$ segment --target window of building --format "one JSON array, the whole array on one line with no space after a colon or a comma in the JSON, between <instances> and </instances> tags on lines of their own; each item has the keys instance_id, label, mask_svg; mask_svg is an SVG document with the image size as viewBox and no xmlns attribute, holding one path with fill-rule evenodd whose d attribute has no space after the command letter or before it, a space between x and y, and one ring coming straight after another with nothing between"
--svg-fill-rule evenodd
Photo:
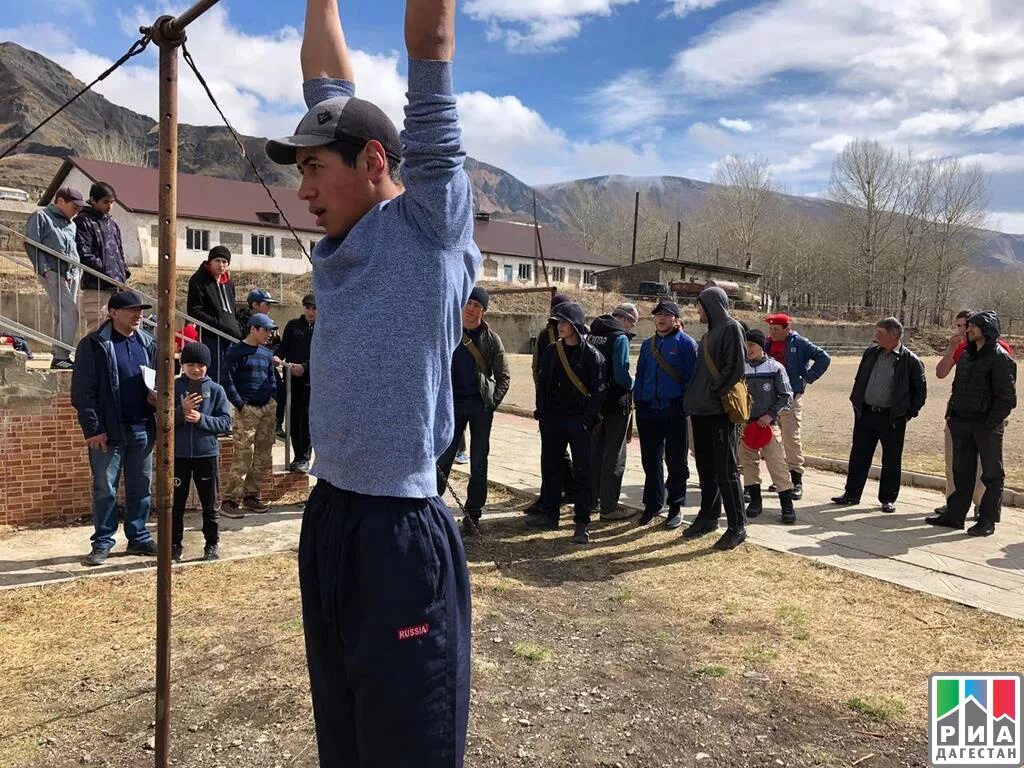
<instances>
[{"instance_id":1,"label":"window of building","mask_svg":"<svg viewBox=\"0 0 1024 768\"><path fill-rule=\"evenodd\" d=\"M532 264L524 264L522 263L518 265L518 275L519 279L524 280L528 280L532 279Z\"/></svg>"},{"instance_id":2,"label":"window of building","mask_svg":"<svg viewBox=\"0 0 1024 768\"><path fill-rule=\"evenodd\" d=\"M251 251L253 255L260 256L266 256L271 257L274 255L273 242L273 236L267 235L251 235Z\"/></svg>"},{"instance_id":3,"label":"window of building","mask_svg":"<svg viewBox=\"0 0 1024 768\"><path fill-rule=\"evenodd\" d=\"M566 273L566 269L563 267L551 267L551 280L557 283L561 283L565 282Z\"/></svg>"},{"instance_id":4,"label":"window of building","mask_svg":"<svg viewBox=\"0 0 1024 768\"><path fill-rule=\"evenodd\" d=\"M595 271L591 270L584 270L583 275L583 283L587 285L591 285L595 284Z\"/></svg>"},{"instance_id":5,"label":"window of building","mask_svg":"<svg viewBox=\"0 0 1024 768\"><path fill-rule=\"evenodd\" d=\"M210 231L204 230L186 228L186 246L187 250L202 251L208 251L210 248Z\"/></svg>"}]
</instances>

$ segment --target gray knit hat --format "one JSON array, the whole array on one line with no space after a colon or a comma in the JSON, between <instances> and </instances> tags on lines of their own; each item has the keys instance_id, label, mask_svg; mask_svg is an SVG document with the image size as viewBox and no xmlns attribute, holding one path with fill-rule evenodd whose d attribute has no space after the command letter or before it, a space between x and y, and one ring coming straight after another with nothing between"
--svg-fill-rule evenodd
<instances>
[{"instance_id":1,"label":"gray knit hat","mask_svg":"<svg viewBox=\"0 0 1024 768\"><path fill-rule=\"evenodd\" d=\"M639 315L637 307L631 303L621 303L615 307L611 314L614 316L620 316L628 319L635 325L639 319Z\"/></svg>"}]
</instances>

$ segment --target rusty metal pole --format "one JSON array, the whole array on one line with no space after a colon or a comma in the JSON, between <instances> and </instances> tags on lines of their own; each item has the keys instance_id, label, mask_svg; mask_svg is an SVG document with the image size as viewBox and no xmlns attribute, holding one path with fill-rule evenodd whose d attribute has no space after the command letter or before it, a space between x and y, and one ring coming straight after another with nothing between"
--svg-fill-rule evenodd
<instances>
[{"instance_id":1,"label":"rusty metal pole","mask_svg":"<svg viewBox=\"0 0 1024 768\"><path fill-rule=\"evenodd\" d=\"M155 768L168 768L170 752L170 688L171 570L174 437L174 329L176 302L176 191L178 148L178 50L184 40L183 33L174 29L172 16L158 18L152 29L153 39L159 47L159 231L157 306L158 313L157 336L157 431L155 451L155 503L158 519L158 538L155 739Z\"/></svg>"}]
</instances>

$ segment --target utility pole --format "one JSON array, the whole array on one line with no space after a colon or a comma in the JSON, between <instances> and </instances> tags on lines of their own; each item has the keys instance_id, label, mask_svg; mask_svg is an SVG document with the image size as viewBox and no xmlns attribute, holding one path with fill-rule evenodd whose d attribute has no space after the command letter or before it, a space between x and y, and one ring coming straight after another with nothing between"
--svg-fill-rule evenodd
<instances>
[{"instance_id":1,"label":"utility pole","mask_svg":"<svg viewBox=\"0 0 1024 768\"><path fill-rule=\"evenodd\" d=\"M679 260L681 259L681 220L677 220L677 228L676 259Z\"/></svg>"},{"instance_id":2,"label":"utility pole","mask_svg":"<svg viewBox=\"0 0 1024 768\"><path fill-rule=\"evenodd\" d=\"M635 200L634 219L633 228L632 249L631 264L636 264L636 248L637 240L638 218L640 192L636 192Z\"/></svg>"},{"instance_id":3,"label":"utility pole","mask_svg":"<svg viewBox=\"0 0 1024 768\"><path fill-rule=\"evenodd\" d=\"M176 232L178 144L178 63L179 49L185 41L185 28L219 0L200 0L177 18L167 15L159 17L150 28L140 28L140 33L149 34L159 49L159 189L157 321L157 427L155 451L155 489L154 502L157 510L158 530L155 741L155 768L168 768L170 752L170 635L172 604L171 565L174 437L174 332L176 301Z\"/></svg>"}]
</instances>

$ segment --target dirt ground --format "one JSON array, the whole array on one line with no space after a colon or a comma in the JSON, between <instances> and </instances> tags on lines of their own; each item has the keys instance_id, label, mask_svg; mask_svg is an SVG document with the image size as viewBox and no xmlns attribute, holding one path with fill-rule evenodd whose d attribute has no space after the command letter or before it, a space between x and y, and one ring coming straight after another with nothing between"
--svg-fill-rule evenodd
<instances>
[{"instance_id":1,"label":"dirt ground","mask_svg":"<svg viewBox=\"0 0 1024 768\"><path fill-rule=\"evenodd\" d=\"M473 692L467 763L471 768L709 766L866 766L872 768L925 765L927 674L932 671L1013 669L1018 665L1024 624L748 545L727 556L663 530L639 529L627 522L598 525L590 548L573 547L563 532L541 535L525 532L518 511L526 501L497 493L488 513L508 512L508 519L485 521L485 536L468 542L474 604ZM152 765L154 578L151 572L0 593L0 759L3 768ZM173 656L173 758L175 766L316 767L294 554L176 569Z\"/></svg>"},{"instance_id":2,"label":"dirt ground","mask_svg":"<svg viewBox=\"0 0 1024 768\"><path fill-rule=\"evenodd\" d=\"M825 376L808 389L805 398L803 421L803 443L806 454L848 460L853 426L853 413L848 398L859 361L857 357L835 357ZM928 375L928 399L919 417L909 422L903 458L904 468L944 476L945 469L943 446L944 415L952 379L938 380L934 373L939 357L924 357L923 361ZM512 386L505 402L532 411L534 392L529 355L511 355ZM1010 420L1004 436L1004 454L1007 458L1024 455L1024 420L1016 413ZM1024 465L1008 459L1005 463L1007 488L1024 491ZM1024 379L1018 377L1018 400L1024 406ZM881 460L879 451L875 461Z\"/></svg>"}]
</instances>

